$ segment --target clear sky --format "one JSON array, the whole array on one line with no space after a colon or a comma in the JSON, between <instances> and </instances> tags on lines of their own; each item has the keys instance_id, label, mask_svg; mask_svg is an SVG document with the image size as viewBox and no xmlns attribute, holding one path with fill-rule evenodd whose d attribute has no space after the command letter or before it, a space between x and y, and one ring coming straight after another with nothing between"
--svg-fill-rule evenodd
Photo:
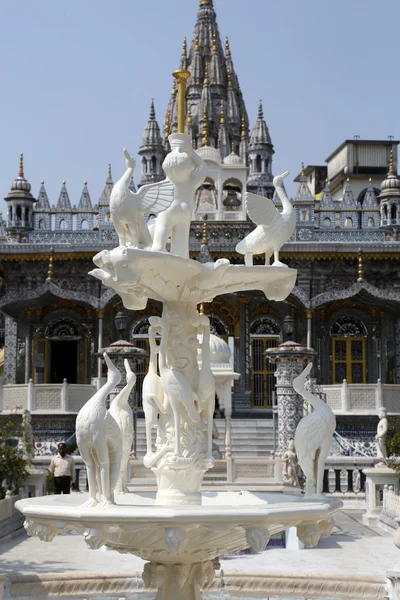
<instances>
[{"instance_id":1,"label":"clear sky","mask_svg":"<svg viewBox=\"0 0 400 600\"><path fill-rule=\"evenodd\" d=\"M25 174L37 195L41 178L45 181L51 204L56 203L62 180L66 178L72 204L78 203L84 180L88 182L93 204L97 202L106 180L108 163L112 162L114 181L124 168L123 146L136 154L148 116L151 97L155 98L157 116L161 127L172 84L171 72L178 66L184 34L191 39L199 0L0 0L0 176L1 196L6 195L18 169L19 151L25 154ZM301 163L320 164L344 139L354 137L386 139L388 135L400 136L398 111L400 92L400 81L397 69L400 2L395 0L214 0L221 36L229 35L232 55L252 124L256 118L258 99L263 98L265 116L276 152L273 165L274 175L289 169L293 178L299 172ZM135 179L139 178L139 163Z\"/></svg>"}]
</instances>

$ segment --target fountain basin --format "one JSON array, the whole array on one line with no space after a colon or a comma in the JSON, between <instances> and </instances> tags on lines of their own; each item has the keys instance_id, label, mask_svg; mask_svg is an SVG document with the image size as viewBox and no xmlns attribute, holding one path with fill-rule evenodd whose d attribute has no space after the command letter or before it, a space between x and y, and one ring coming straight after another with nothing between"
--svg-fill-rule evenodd
<instances>
[{"instance_id":1,"label":"fountain basin","mask_svg":"<svg viewBox=\"0 0 400 600\"><path fill-rule=\"evenodd\" d=\"M81 495L51 496L24 499L17 502L16 506L26 517L25 528L30 535L36 535L44 541L51 541L63 528L82 532L89 547L95 549L105 545L120 552L134 554L146 560L168 563L195 563L211 560L228 552L235 552L251 546L256 551L264 550L272 534L296 526L299 537L307 547L315 546L320 538L330 535L333 527L333 514L343 505L339 500L322 497L300 498L295 495L241 492L211 492L202 494L202 505L163 506L155 503L156 494L117 494L117 504L106 508L83 506L87 497Z\"/></svg>"}]
</instances>

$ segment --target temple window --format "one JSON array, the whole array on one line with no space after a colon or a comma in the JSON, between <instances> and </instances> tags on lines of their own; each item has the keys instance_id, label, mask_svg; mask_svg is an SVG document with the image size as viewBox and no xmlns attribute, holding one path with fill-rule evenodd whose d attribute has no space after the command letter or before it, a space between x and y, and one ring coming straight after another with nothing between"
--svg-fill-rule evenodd
<instances>
[{"instance_id":1,"label":"temple window","mask_svg":"<svg viewBox=\"0 0 400 600\"><path fill-rule=\"evenodd\" d=\"M325 217L323 221L323 226L326 227L331 227L331 219L327 217Z\"/></svg>"},{"instance_id":2,"label":"temple window","mask_svg":"<svg viewBox=\"0 0 400 600\"><path fill-rule=\"evenodd\" d=\"M89 223L87 219L83 219L81 223L81 229L84 230L88 230L89 228Z\"/></svg>"},{"instance_id":3,"label":"temple window","mask_svg":"<svg viewBox=\"0 0 400 600\"><path fill-rule=\"evenodd\" d=\"M262 317L255 320L250 326L251 346L251 372L252 394L252 406L255 408L265 408L272 407L273 403L273 393L275 390L275 373L276 369L275 365L271 364L265 353L268 348L277 347L281 340L281 327L275 320L270 317Z\"/></svg>"},{"instance_id":4,"label":"temple window","mask_svg":"<svg viewBox=\"0 0 400 600\"><path fill-rule=\"evenodd\" d=\"M352 218L348 217L345 219L344 226L346 228L353 228L353 222Z\"/></svg>"},{"instance_id":5,"label":"temple window","mask_svg":"<svg viewBox=\"0 0 400 600\"><path fill-rule=\"evenodd\" d=\"M362 383L366 383L366 344L367 332L366 328L362 322L354 318L348 317L341 317L332 327L330 333L332 340L332 382L335 384L342 383L345 378L349 384Z\"/></svg>"}]
</instances>

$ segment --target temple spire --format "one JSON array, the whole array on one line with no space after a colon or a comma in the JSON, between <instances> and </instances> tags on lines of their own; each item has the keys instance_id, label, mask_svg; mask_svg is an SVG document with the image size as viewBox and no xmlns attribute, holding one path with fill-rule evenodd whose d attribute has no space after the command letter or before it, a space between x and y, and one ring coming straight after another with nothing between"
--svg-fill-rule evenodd
<instances>
[{"instance_id":1,"label":"temple spire","mask_svg":"<svg viewBox=\"0 0 400 600\"><path fill-rule=\"evenodd\" d=\"M23 154L21 151L20 155L19 170L19 171L18 175L23 178L24 178L24 169L23 158Z\"/></svg>"}]
</instances>

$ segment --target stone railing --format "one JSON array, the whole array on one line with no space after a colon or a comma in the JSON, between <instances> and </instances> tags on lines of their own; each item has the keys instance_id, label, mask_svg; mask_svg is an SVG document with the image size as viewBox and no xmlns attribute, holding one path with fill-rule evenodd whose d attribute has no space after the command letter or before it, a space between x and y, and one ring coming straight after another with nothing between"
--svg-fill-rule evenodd
<instances>
[{"instance_id":1,"label":"stone railing","mask_svg":"<svg viewBox=\"0 0 400 600\"><path fill-rule=\"evenodd\" d=\"M380 380L375 384L348 384L345 379L342 384L322 386L322 389L326 396L328 404L335 414L378 414L380 408L385 407L389 413L396 414L400 414L400 385L383 384Z\"/></svg>"},{"instance_id":2,"label":"stone railing","mask_svg":"<svg viewBox=\"0 0 400 600\"><path fill-rule=\"evenodd\" d=\"M299 574L295 575L285 572L271 574L257 573L226 572L217 570L215 579L208 591L211 598L271 598L280 597L304 599L331 599L335 598L345 600L380 600L388 597L387 584L384 577L365 574L333 574L329 573L318 575L307 573L306 577ZM85 598L129 600L154 597L155 590L144 586L140 572L130 574L122 573L93 573L71 572L67 574L48 574L38 573L25 575L7 574L0 574L0 600L9 600L13 599L26 600L33 598L37 600L46 600L50 598L62 598L66 600Z\"/></svg>"},{"instance_id":3,"label":"stone railing","mask_svg":"<svg viewBox=\"0 0 400 600\"><path fill-rule=\"evenodd\" d=\"M365 476L362 469L374 466L374 459L371 457L335 457L329 456L326 461L324 475L324 483L323 492L333 494L340 497L341 500L346 500L358 502L365 502Z\"/></svg>"},{"instance_id":4,"label":"stone railing","mask_svg":"<svg viewBox=\"0 0 400 600\"><path fill-rule=\"evenodd\" d=\"M78 413L82 407L96 391L95 385L68 384L66 380L61 384L34 384L31 380L28 384L10 385L0 385L0 411L7 412L12 412L27 409L32 413L39 412L61 412Z\"/></svg>"},{"instance_id":5,"label":"stone railing","mask_svg":"<svg viewBox=\"0 0 400 600\"><path fill-rule=\"evenodd\" d=\"M15 503L24 497L23 488L18 495L13 495L8 491L5 498L0 501L0 539L7 538L22 528L24 519L23 515L15 508Z\"/></svg>"},{"instance_id":6,"label":"stone railing","mask_svg":"<svg viewBox=\"0 0 400 600\"><path fill-rule=\"evenodd\" d=\"M385 485L383 492L383 504L379 519L379 525L384 529L392 533L396 531L398 523L395 519L400 519L400 496L395 493L392 485Z\"/></svg>"}]
</instances>

